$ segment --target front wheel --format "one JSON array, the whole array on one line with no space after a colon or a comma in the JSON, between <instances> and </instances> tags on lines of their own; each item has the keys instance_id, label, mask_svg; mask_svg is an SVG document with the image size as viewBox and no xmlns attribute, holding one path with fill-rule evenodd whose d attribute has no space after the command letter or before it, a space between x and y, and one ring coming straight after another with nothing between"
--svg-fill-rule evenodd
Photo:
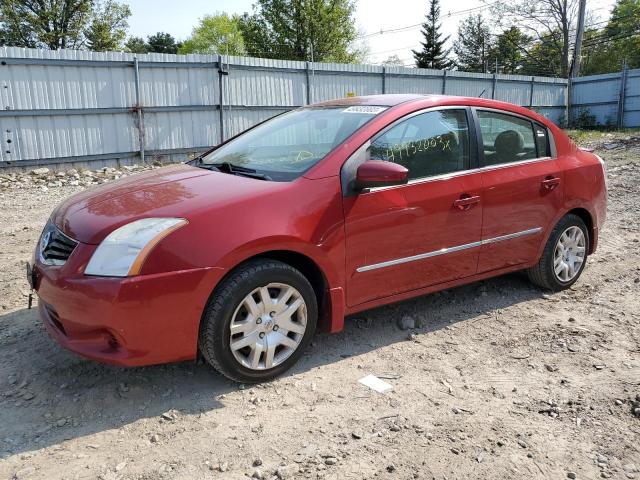
<instances>
[{"instance_id":1,"label":"front wheel","mask_svg":"<svg viewBox=\"0 0 640 480\"><path fill-rule=\"evenodd\" d=\"M536 285L549 290L558 291L568 288L577 281L585 266L589 244L589 237L587 227L581 218L572 214L568 214L560 220L551 233L539 262L533 267L527 270L529 278Z\"/></svg>"},{"instance_id":2,"label":"front wheel","mask_svg":"<svg viewBox=\"0 0 640 480\"><path fill-rule=\"evenodd\" d=\"M227 377L237 382L254 383L270 380L284 372L296 362L314 334L318 317L316 296L308 280L296 269L282 262L265 259L249 262L239 267L222 282L210 300L204 315L200 331L199 346L204 357L214 368Z\"/></svg>"}]
</instances>

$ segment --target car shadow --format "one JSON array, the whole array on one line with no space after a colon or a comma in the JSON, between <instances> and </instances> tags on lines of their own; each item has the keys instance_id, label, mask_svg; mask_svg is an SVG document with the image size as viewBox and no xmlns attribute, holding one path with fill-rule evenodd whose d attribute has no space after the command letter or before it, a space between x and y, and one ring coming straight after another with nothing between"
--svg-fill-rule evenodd
<instances>
[{"instance_id":1,"label":"car shadow","mask_svg":"<svg viewBox=\"0 0 640 480\"><path fill-rule=\"evenodd\" d=\"M224 408L219 396L247 387L230 382L200 361L129 369L102 365L78 357L66 351L51 340L40 323L36 309L25 309L0 315L0 458L57 444L62 441L122 427L143 418L161 418L162 414L174 415L198 414ZM427 334L453 324L477 318L508 306L541 297L542 292L532 287L521 274L512 274L374 309L348 318L343 332L333 335L319 333L298 363L286 376L296 375L389 345L407 340L408 332L397 327L397 320L407 316L417 324L412 331L418 334Z\"/></svg>"}]
</instances>

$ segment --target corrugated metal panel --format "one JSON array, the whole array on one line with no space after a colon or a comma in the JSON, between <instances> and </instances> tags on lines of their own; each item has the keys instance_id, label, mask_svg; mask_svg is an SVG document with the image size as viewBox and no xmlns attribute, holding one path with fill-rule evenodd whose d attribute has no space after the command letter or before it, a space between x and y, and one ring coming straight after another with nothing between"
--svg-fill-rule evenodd
<instances>
[{"instance_id":1,"label":"corrugated metal panel","mask_svg":"<svg viewBox=\"0 0 640 480\"><path fill-rule=\"evenodd\" d=\"M279 71L269 71L235 70L232 65L229 70L229 74L225 79L225 103L233 105L259 105L278 106L285 105L289 106L306 104L306 77L305 73L295 72L290 73Z\"/></svg>"},{"instance_id":2,"label":"corrugated metal panel","mask_svg":"<svg viewBox=\"0 0 640 480\"><path fill-rule=\"evenodd\" d=\"M193 111L150 113L144 112L145 138L146 148L150 150L160 150L181 148L213 146L219 143L219 120L218 111L213 109L209 111Z\"/></svg>"}]
</instances>

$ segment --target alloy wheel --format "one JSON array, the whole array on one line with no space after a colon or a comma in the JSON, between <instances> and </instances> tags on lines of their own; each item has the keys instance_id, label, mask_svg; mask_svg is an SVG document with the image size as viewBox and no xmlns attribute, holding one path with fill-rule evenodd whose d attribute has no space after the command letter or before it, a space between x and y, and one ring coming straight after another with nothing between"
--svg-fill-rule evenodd
<instances>
[{"instance_id":1,"label":"alloy wheel","mask_svg":"<svg viewBox=\"0 0 640 480\"><path fill-rule=\"evenodd\" d=\"M585 260L586 252L586 240L583 230L577 226L571 226L564 231L560 236L556 244L554 252L554 272L557 278L562 282L566 283L571 281L578 275Z\"/></svg>"}]
</instances>

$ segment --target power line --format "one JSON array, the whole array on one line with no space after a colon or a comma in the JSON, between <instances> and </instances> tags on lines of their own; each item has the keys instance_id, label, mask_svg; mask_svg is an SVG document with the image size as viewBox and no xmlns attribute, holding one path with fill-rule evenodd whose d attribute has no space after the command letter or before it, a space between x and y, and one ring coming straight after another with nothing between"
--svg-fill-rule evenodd
<instances>
[{"instance_id":1,"label":"power line","mask_svg":"<svg viewBox=\"0 0 640 480\"><path fill-rule=\"evenodd\" d=\"M378 32L374 32L360 36L359 38L367 38L373 36L399 32L409 30L418 27L422 26L425 22L420 22L420 23L399 27L393 29L383 30L382 29ZM446 13L441 15L442 18L447 18L457 16L462 14L484 9L488 8L495 4L501 0L497 0L493 2L485 5L483 5L463 10Z\"/></svg>"},{"instance_id":2,"label":"power line","mask_svg":"<svg viewBox=\"0 0 640 480\"><path fill-rule=\"evenodd\" d=\"M636 16L635 12L630 14L617 17L612 17L606 20L595 22L585 26L585 29L590 28L596 25L605 24L612 22L617 21Z\"/></svg>"},{"instance_id":3,"label":"power line","mask_svg":"<svg viewBox=\"0 0 640 480\"><path fill-rule=\"evenodd\" d=\"M621 32L617 34L600 36L594 39L590 39L584 43L584 47L589 47L607 43L611 41L619 40L635 36L640 35L640 26L638 28L629 32Z\"/></svg>"}]
</instances>

